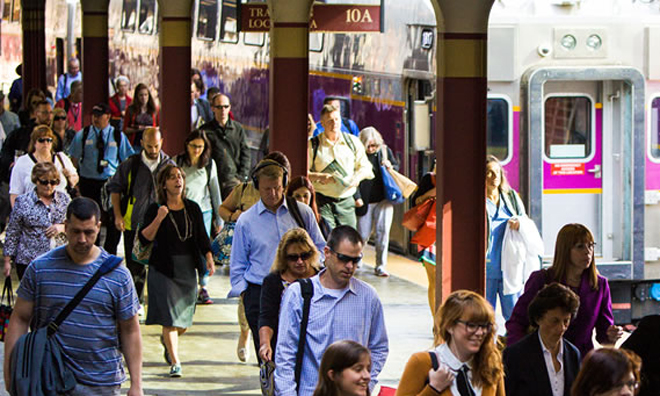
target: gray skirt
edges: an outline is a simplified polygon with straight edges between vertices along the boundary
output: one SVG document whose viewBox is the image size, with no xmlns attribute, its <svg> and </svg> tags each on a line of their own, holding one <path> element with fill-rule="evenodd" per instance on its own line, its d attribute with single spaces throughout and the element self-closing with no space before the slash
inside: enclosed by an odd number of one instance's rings
<svg viewBox="0 0 660 396">
<path fill-rule="evenodd" d="M 197 296 L 197 279 L 195 260 L 192 255 L 176 255 L 171 258 L 174 264 L 172 279 L 166 276 L 154 267 L 150 267 L 148 273 L 148 302 L 146 324 L 151 325 L 155 324 L 169 327 L 188 328 L 192 325 Z"/>
</svg>

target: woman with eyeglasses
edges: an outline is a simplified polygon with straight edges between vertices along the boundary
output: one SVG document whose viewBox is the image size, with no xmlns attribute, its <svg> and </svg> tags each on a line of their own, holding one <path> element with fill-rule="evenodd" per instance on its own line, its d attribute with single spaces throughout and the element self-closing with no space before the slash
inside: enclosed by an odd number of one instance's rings
<svg viewBox="0 0 660 396">
<path fill-rule="evenodd" d="M 412 355 L 406 365 L 395 396 L 431 395 L 480 396 L 505 396 L 503 368 L 500 353 L 494 341 L 495 333 L 495 320 L 493 308 L 483 297 L 471 291 L 459 290 L 450 294 L 440 308 L 436 311 L 433 330 L 435 347 L 430 351 L 419 352 Z"/>
<path fill-rule="evenodd" d="M 66 194 L 67 183 L 76 186 L 79 179 L 77 171 L 68 156 L 60 152 L 56 153 L 53 148 L 56 137 L 52 130 L 46 124 L 35 127 L 31 135 L 28 147 L 28 154 L 23 155 L 17 159 L 12 169 L 9 187 L 10 201 L 13 208 L 17 196 L 30 192 L 34 189 L 35 184 L 31 176 L 32 168 L 38 163 L 44 162 L 53 163 L 59 174 L 58 178 L 59 184 L 54 188 Z"/>
<path fill-rule="evenodd" d="M 599 274 L 595 264 L 594 251 L 595 244 L 593 235 L 589 229 L 581 224 L 574 223 L 563 226 L 557 237 L 553 262 L 550 268 L 533 272 L 525 284 L 525 291 L 516 304 L 510 319 L 506 323 L 508 346 L 513 345 L 526 335 L 530 324 L 528 313 L 529 304 L 543 286 L 549 283 L 558 282 L 566 286 L 580 297 L 580 308 L 565 333 L 565 338 L 575 345 L 583 356 L 593 349 L 592 334 L 596 329 L 596 339 L 599 343 L 614 344 L 622 335 L 622 329 L 614 324 L 610 291 L 607 279 Z"/>
<path fill-rule="evenodd" d="M 295 228 L 286 232 L 279 243 L 275 259 L 270 274 L 265 277 L 262 285 L 259 321 L 259 338 L 260 342 L 259 355 L 263 362 L 274 360 L 275 348 L 277 341 L 278 320 L 282 296 L 286 288 L 296 280 L 313 276 L 319 271 L 319 254 L 311 238 L 303 228 Z"/>
<path fill-rule="evenodd" d="M 214 233 L 218 233 L 223 224 L 223 220 L 219 215 L 218 209 L 222 203 L 216 165 L 215 161 L 211 158 L 211 147 L 205 132 L 201 130 L 195 129 L 186 137 L 184 144 L 184 152 L 174 157 L 174 161 L 180 166 L 186 176 L 186 185 L 185 194 L 186 198 L 197 203 L 201 209 L 207 234 L 210 238 L 212 226 L 215 220 L 216 229 Z M 208 274 L 200 274 L 199 283 L 200 287 L 197 302 L 201 304 L 212 304 L 213 300 L 209 296 L 206 286 L 208 282 Z"/>
<path fill-rule="evenodd" d="M 584 360 L 582 367 L 572 388 L 571 396 L 631 396 L 636 395 L 639 387 L 641 360 L 635 353 L 624 349 L 606 348 L 591 351 Z"/>
<path fill-rule="evenodd" d="M 51 124 L 51 128 L 57 138 L 54 144 L 54 152 L 65 152 L 68 148 L 76 133 L 75 130 L 70 128 L 67 121 L 67 115 L 64 109 L 60 108 L 53 108 L 53 119 Z"/>
<path fill-rule="evenodd" d="M 30 191 L 17 197 L 9 219 L 4 248 L 4 275 L 9 277 L 11 270 L 11 262 L 15 265 L 20 280 L 30 262 L 38 256 L 47 252 L 57 245 L 55 237 L 64 232 L 64 223 L 67 207 L 70 201 L 69 195 L 56 189 L 60 182 L 60 174 L 52 162 L 39 162 L 31 168 L 31 181 L 35 187 Z"/>
</svg>

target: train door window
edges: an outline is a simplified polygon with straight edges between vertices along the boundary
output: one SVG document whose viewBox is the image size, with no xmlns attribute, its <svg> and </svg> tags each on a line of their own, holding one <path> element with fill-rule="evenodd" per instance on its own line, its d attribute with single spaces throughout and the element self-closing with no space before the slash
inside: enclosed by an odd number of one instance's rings
<svg viewBox="0 0 660 396">
<path fill-rule="evenodd" d="M 7 21 L 9 21 L 11 13 L 11 0 L 3 0 L 3 6 L 2 11 L 3 9 L 2 16 L 2 20 Z M 19 1 L 21 0 L 16 0 Z"/>
<path fill-rule="evenodd" d="M 550 159 L 586 159 L 592 155 L 595 137 L 592 130 L 594 106 L 592 100 L 586 96 L 553 96 L 546 99 L 544 107 L 545 132 L 544 136 L 545 142 L 545 156 Z"/>
<path fill-rule="evenodd" d="M 648 146 L 650 159 L 654 162 L 660 163 L 660 97 L 655 97 L 652 101 L 650 109 L 651 113 L 649 118 L 650 122 L 649 132 L 650 134 Z"/>
<path fill-rule="evenodd" d="M 137 0 L 123 0 L 122 17 L 121 25 L 123 30 L 134 31 L 136 23 L 137 15 Z"/>
<path fill-rule="evenodd" d="M 155 22 L 155 6 L 156 0 L 140 0 L 139 26 L 138 31 L 142 34 L 152 34 L 154 30 Z"/>
<path fill-rule="evenodd" d="M 218 4 L 217 0 L 200 0 L 198 7 L 197 27 L 197 31 L 196 35 L 198 39 L 211 41 L 215 40 L 216 35 L 218 11 Z"/>
<path fill-rule="evenodd" d="M 317 52 L 321 52 L 323 48 L 324 37 L 323 33 L 310 33 L 309 36 L 309 51 Z"/>
<path fill-rule="evenodd" d="M 224 42 L 234 43 L 238 43 L 238 35 L 237 4 L 237 0 L 223 0 L 222 3 L 221 17 L 220 34 L 220 40 Z"/>
<path fill-rule="evenodd" d="M 14 0 L 13 3 L 12 13 L 11 20 L 13 22 L 20 22 L 21 18 L 21 1 L 19 0 Z"/>
<path fill-rule="evenodd" d="M 244 42 L 246 45 L 259 46 L 263 46 L 265 43 L 265 34 L 260 32 L 245 32 L 244 35 Z"/>
<path fill-rule="evenodd" d="M 507 98 L 501 97 L 489 97 L 487 104 L 487 154 L 495 156 L 501 163 L 507 163 L 510 159 L 512 141 L 511 130 L 511 124 L 512 120 L 510 115 L 511 107 Z"/>
</svg>

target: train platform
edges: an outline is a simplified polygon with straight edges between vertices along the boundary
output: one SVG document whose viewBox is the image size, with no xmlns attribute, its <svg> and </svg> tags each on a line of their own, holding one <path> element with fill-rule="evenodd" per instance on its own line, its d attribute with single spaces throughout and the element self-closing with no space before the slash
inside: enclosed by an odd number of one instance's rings
<svg viewBox="0 0 660 396">
<path fill-rule="evenodd" d="M 230 395 L 234 396 L 260 395 L 259 371 L 250 340 L 250 357 L 246 363 L 241 363 L 237 358 L 236 349 L 239 332 L 237 317 L 237 300 L 225 298 L 230 288 L 227 268 L 217 267 L 217 272 L 210 280 L 208 289 L 214 301 L 213 305 L 197 305 L 193 326 L 181 337 L 179 345 L 183 371 L 183 378 L 168 378 L 169 367 L 163 359 L 163 349 L 159 341 L 161 326 L 142 326 L 143 344 L 143 384 L 145 395 Z M 375 287 L 383 304 L 390 349 L 389 356 L 379 379 L 382 385 L 396 386 L 409 356 L 414 352 L 430 348 L 432 344 L 432 319 L 427 300 L 427 283 L 425 271 L 419 262 L 390 253 L 388 267 L 390 278 L 379 278 L 373 274 L 374 250 L 370 246 L 365 249 L 364 265 L 356 272 L 356 277 L 367 282 Z M 4 356 L 4 344 L 0 343 L 0 351 Z M 128 387 L 128 381 L 123 388 L 124 394 Z M 4 396 L 4 382 L 0 388 Z"/>
</svg>

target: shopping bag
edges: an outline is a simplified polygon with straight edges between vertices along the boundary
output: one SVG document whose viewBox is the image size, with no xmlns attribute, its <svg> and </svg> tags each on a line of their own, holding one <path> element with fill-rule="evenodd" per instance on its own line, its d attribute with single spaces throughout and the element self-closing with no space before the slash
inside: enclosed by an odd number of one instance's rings
<svg viewBox="0 0 660 396">
<path fill-rule="evenodd" d="M 433 202 L 430 210 L 427 217 L 419 230 L 412 236 L 411 242 L 420 246 L 426 248 L 432 245 L 436 242 L 436 200 L 432 200 Z"/>
<path fill-rule="evenodd" d="M 411 180 L 397 171 L 392 168 L 389 172 L 391 176 L 399 187 L 401 191 L 404 198 L 408 198 L 416 191 L 418 187 L 416 183 Z"/>
<path fill-rule="evenodd" d="M 211 248 L 214 259 L 215 265 L 225 265 L 229 267 L 231 250 L 233 240 L 234 230 L 236 223 L 234 222 L 226 222 L 222 229 L 211 244 Z"/>
<path fill-rule="evenodd" d="M 411 231 L 416 231 L 420 229 L 423 225 L 430 212 L 432 207 L 435 208 L 435 199 L 428 199 L 420 204 L 415 206 L 404 213 L 402 224 L 403 226 Z"/>
<path fill-rule="evenodd" d="M 141 228 L 139 226 L 134 238 L 134 242 L 132 252 L 132 257 L 133 261 L 146 266 L 149 262 L 152 253 L 154 242 L 149 243 L 145 245 L 141 241 L 139 237 L 139 233 L 141 232 Z"/>
<path fill-rule="evenodd" d="M 10 276 L 6 277 L 1 299 L 0 300 L 0 341 L 4 342 L 5 336 L 8 328 L 9 322 L 10 317 L 13 311 L 14 298 L 12 284 Z"/>
<path fill-rule="evenodd" d="M 394 204 L 399 204 L 404 202 L 406 198 L 403 195 L 401 190 L 391 175 L 389 171 L 385 166 L 381 165 L 380 167 L 383 183 L 384 192 L 385 198 L 389 201 Z"/>
</svg>

